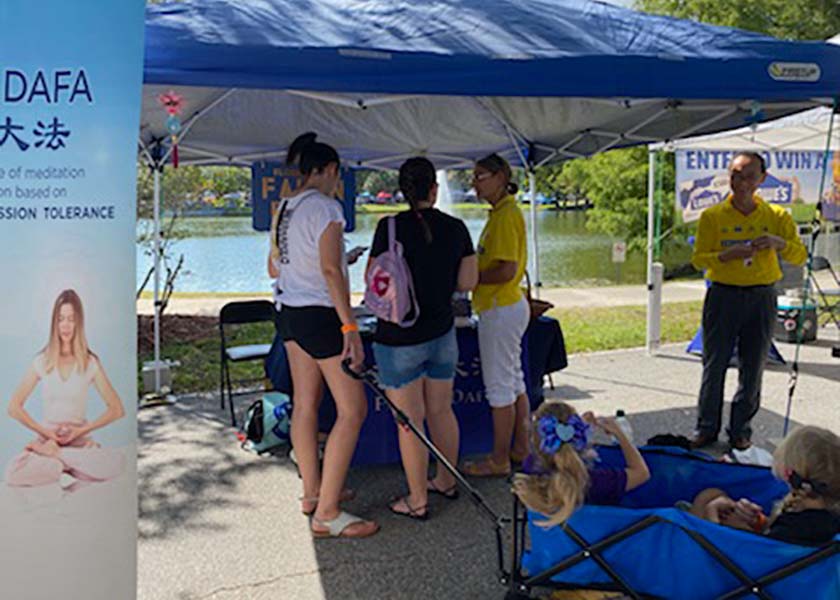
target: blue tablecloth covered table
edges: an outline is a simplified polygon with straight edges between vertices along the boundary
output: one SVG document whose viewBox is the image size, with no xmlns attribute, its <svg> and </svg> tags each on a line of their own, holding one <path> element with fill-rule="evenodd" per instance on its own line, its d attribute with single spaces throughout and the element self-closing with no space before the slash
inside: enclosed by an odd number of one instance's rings
<svg viewBox="0 0 840 600">
<path fill-rule="evenodd" d="M 490 451 L 492 444 L 492 423 L 489 405 L 486 401 L 481 376 L 481 365 L 478 346 L 477 330 L 473 327 L 457 328 L 459 360 L 456 370 L 454 397 L 454 410 L 460 426 L 462 456 Z M 543 375 L 563 369 L 567 364 L 563 335 L 558 321 L 547 316 L 532 320 L 523 339 L 523 368 L 531 406 L 536 407 L 543 399 Z M 371 390 L 366 389 L 369 406 L 368 415 L 362 428 L 352 464 L 385 464 L 399 462 L 400 457 L 394 420 L 386 404 L 375 397 Z M 280 338 L 276 336 L 269 355 L 265 362 L 265 370 L 275 389 L 291 395 L 292 385 L 284 347 Z M 321 431 L 329 431 L 335 419 L 335 404 L 327 389 L 320 410 L 319 423 Z M 367 366 L 374 366 L 371 335 L 363 335 Z"/>
</svg>

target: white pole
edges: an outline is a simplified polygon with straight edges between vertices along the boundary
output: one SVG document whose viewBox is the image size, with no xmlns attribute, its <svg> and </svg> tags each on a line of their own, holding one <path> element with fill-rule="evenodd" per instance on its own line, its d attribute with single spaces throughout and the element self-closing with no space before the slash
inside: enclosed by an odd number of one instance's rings
<svg viewBox="0 0 840 600">
<path fill-rule="evenodd" d="M 539 269 L 538 237 L 537 224 L 536 187 L 535 173 L 532 164 L 528 169 L 530 204 L 531 237 L 532 239 L 531 247 L 532 265 L 531 272 L 534 286 L 533 293 L 536 298 L 540 298 L 540 293 L 541 283 Z"/>
<path fill-rule="evenodd" d="M 155 383 L 155 393 L 159 394 L 161 389 L 160 374 L 160 305 L 159 301 L 160 275 L 160 248 L 161 244 L 160 235 L 160 168 L 154 167 L 154 190 L 153 213 L 154 222 L 153 226 L 154 234 L 154 286 L 153 290 L 154 310 L 154 361 Z"/>
<path fill-rule="evenodd" d="M 648 294 L 646 340 L 647 353 L 650 355 L 654 354 L 659 344 L 659 324 L 661 305 L 661 289 L 657 291 L 657 284 L 653 267 L 654 239 L 655 199 L 655 152 L 649 148 L 648 198 L 647 241 L 647 284 Z M 658 283 L 661 287 L 661 277 Z"/>
<path fill-rule="evenodd" d="M 652 314 L 647 335 L 649 341 L 648 350 L 648 355 L 655 355 L 659 350 L 661 343 L 661 314 L 662 290 L 664 267 L 661 262 L 654 262 L 651 267 L 652 273 L 652 284 L 651 301 L 652 307 L 648 307 Z"/>
</svg>

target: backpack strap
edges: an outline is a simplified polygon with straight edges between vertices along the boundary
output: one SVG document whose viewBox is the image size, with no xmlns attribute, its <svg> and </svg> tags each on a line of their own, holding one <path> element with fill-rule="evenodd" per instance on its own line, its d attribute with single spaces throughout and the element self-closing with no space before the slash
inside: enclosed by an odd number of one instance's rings
<svg viewBox="0 0 840 600">
<path fill-rule="evenodd" d="M 388 219 L 388 248 L 390 252 L 395 252 L 400 255 L 402 255 L 401 250 L 398 246 L 396 242 L 396 234 L 395 217 L 391 215 Z"/>
</svg>

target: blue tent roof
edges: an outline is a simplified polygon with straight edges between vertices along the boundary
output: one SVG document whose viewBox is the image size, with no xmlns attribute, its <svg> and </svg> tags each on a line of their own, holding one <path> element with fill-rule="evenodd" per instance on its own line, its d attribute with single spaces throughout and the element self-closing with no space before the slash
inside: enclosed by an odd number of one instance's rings
<svg viewBox="0 0 840 600">
<path fill-rule="evenodd" d="M 302 131 L 315 131 L 337 148 L 346 163 L 365 168 L 395 168 L 409 155 L 425 154 L 440 167 L 463 167 L 489 152 L 500 152 L 515 163 L 565 160 L 628 145 L 656 142 L 724 130 L 827 103 L 840 89 L 840 47 L 820 42 L 786 42 L 748 32 L 646 14 L 603 3 L 574 0 L 430 0 L 426 1 L 298 0 L 197 0 L 147 7 L 145 80 L 140 142 L 150 161 L 153 147 L 169 145 L 166 116 L 156 99 L 171 88 L 185 97 L 179 154 L 183 163 L 248 165 L 256 161 L 282 159 L 289 143 Z"/>
<path fill-rule="evenodd" d="M 604 3 L 579 0 L 447 0 L 378 2 L 355 0 L 198 0 L 147 7 L 145 82 L 151 84 L 403 94 L 437 94 L 479 96 L 575 96 L 580 97 L 797 99 L 832 96 L 840 90 L 840 48 L 821 42 L 787 42 L 744 31 L 640 13 Z"/>
</svg>

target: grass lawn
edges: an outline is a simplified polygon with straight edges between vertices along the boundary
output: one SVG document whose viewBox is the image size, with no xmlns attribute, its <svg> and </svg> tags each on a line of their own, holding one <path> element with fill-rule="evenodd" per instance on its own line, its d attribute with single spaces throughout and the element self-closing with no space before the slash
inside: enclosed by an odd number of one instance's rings
<svg viewBox="0 0 840 600">
<path fill-rule="evenodd" d="M 165 315 L 161 327 L 162 334 L 161 357 L 180 362 L 180 366 L 173 368 L 173 389 L 178 393 L 219 390 L 220 342 L 217 318 L 207 317 L 185 317 Z M 274 333 L 274 323 L 256 323 L 226 328 L 227 345 L 238 345 L 268 343 L 272 341 Z M 145 317 L 139 320 L 138 389 L 142 392 L 141 368 L 143 362 L 154 360 L 150 334 L 152 326 L 151 318 Z M 231 377 L 233 382 L 244 379 L 257 379 L 263 377 L 263 367 L 260 360 L 231 364 Z"/>
<path fill-rule="evenodd" d="M 218 326 L 213 318 L 165 316 L 162 328 L 162 357 L 178 361 L 182 364 L 173 370 L 173 387 L 177 393 L 218 390 L 219 380 L 220 348 Z M 627 307 L 613 307 L 554 309 L 547 314 L 559 319 L 563 329 L 567 352 L 576 353 L 644 346 L 646 326 L 646 306 Z M 691 340 L 700 323 L 702 302 L 689 302 L 664 304 L 662 318 L 662 343 Z M 227 328 L 232 345 L 270 342 L 274 334 L 273 323 L 260 323 Z M 140 333 L 138 376 L 142 362 L 152 360 L 150 337 L 151 320 L 144 316 L 137 325 Z M 233 380 L 248 378 L 254 379 L 263 377 L 262 363 L 255 361 L 231 365 Z"/>
<path fill-rule="evenodd" d="M 587 352 L 644 346 L 646 334 L 646 306 L 627 306 L 625 307 L 607 307 L 556 309 L 549 311 L 548 315 L 559 319 L 563 332 L 567 353 Z M 693 337 L 701 323 L 702 301 L 670 303 L 662 305 L 661 338 L 663 343 L 687 341 Z"/>
</svg>

